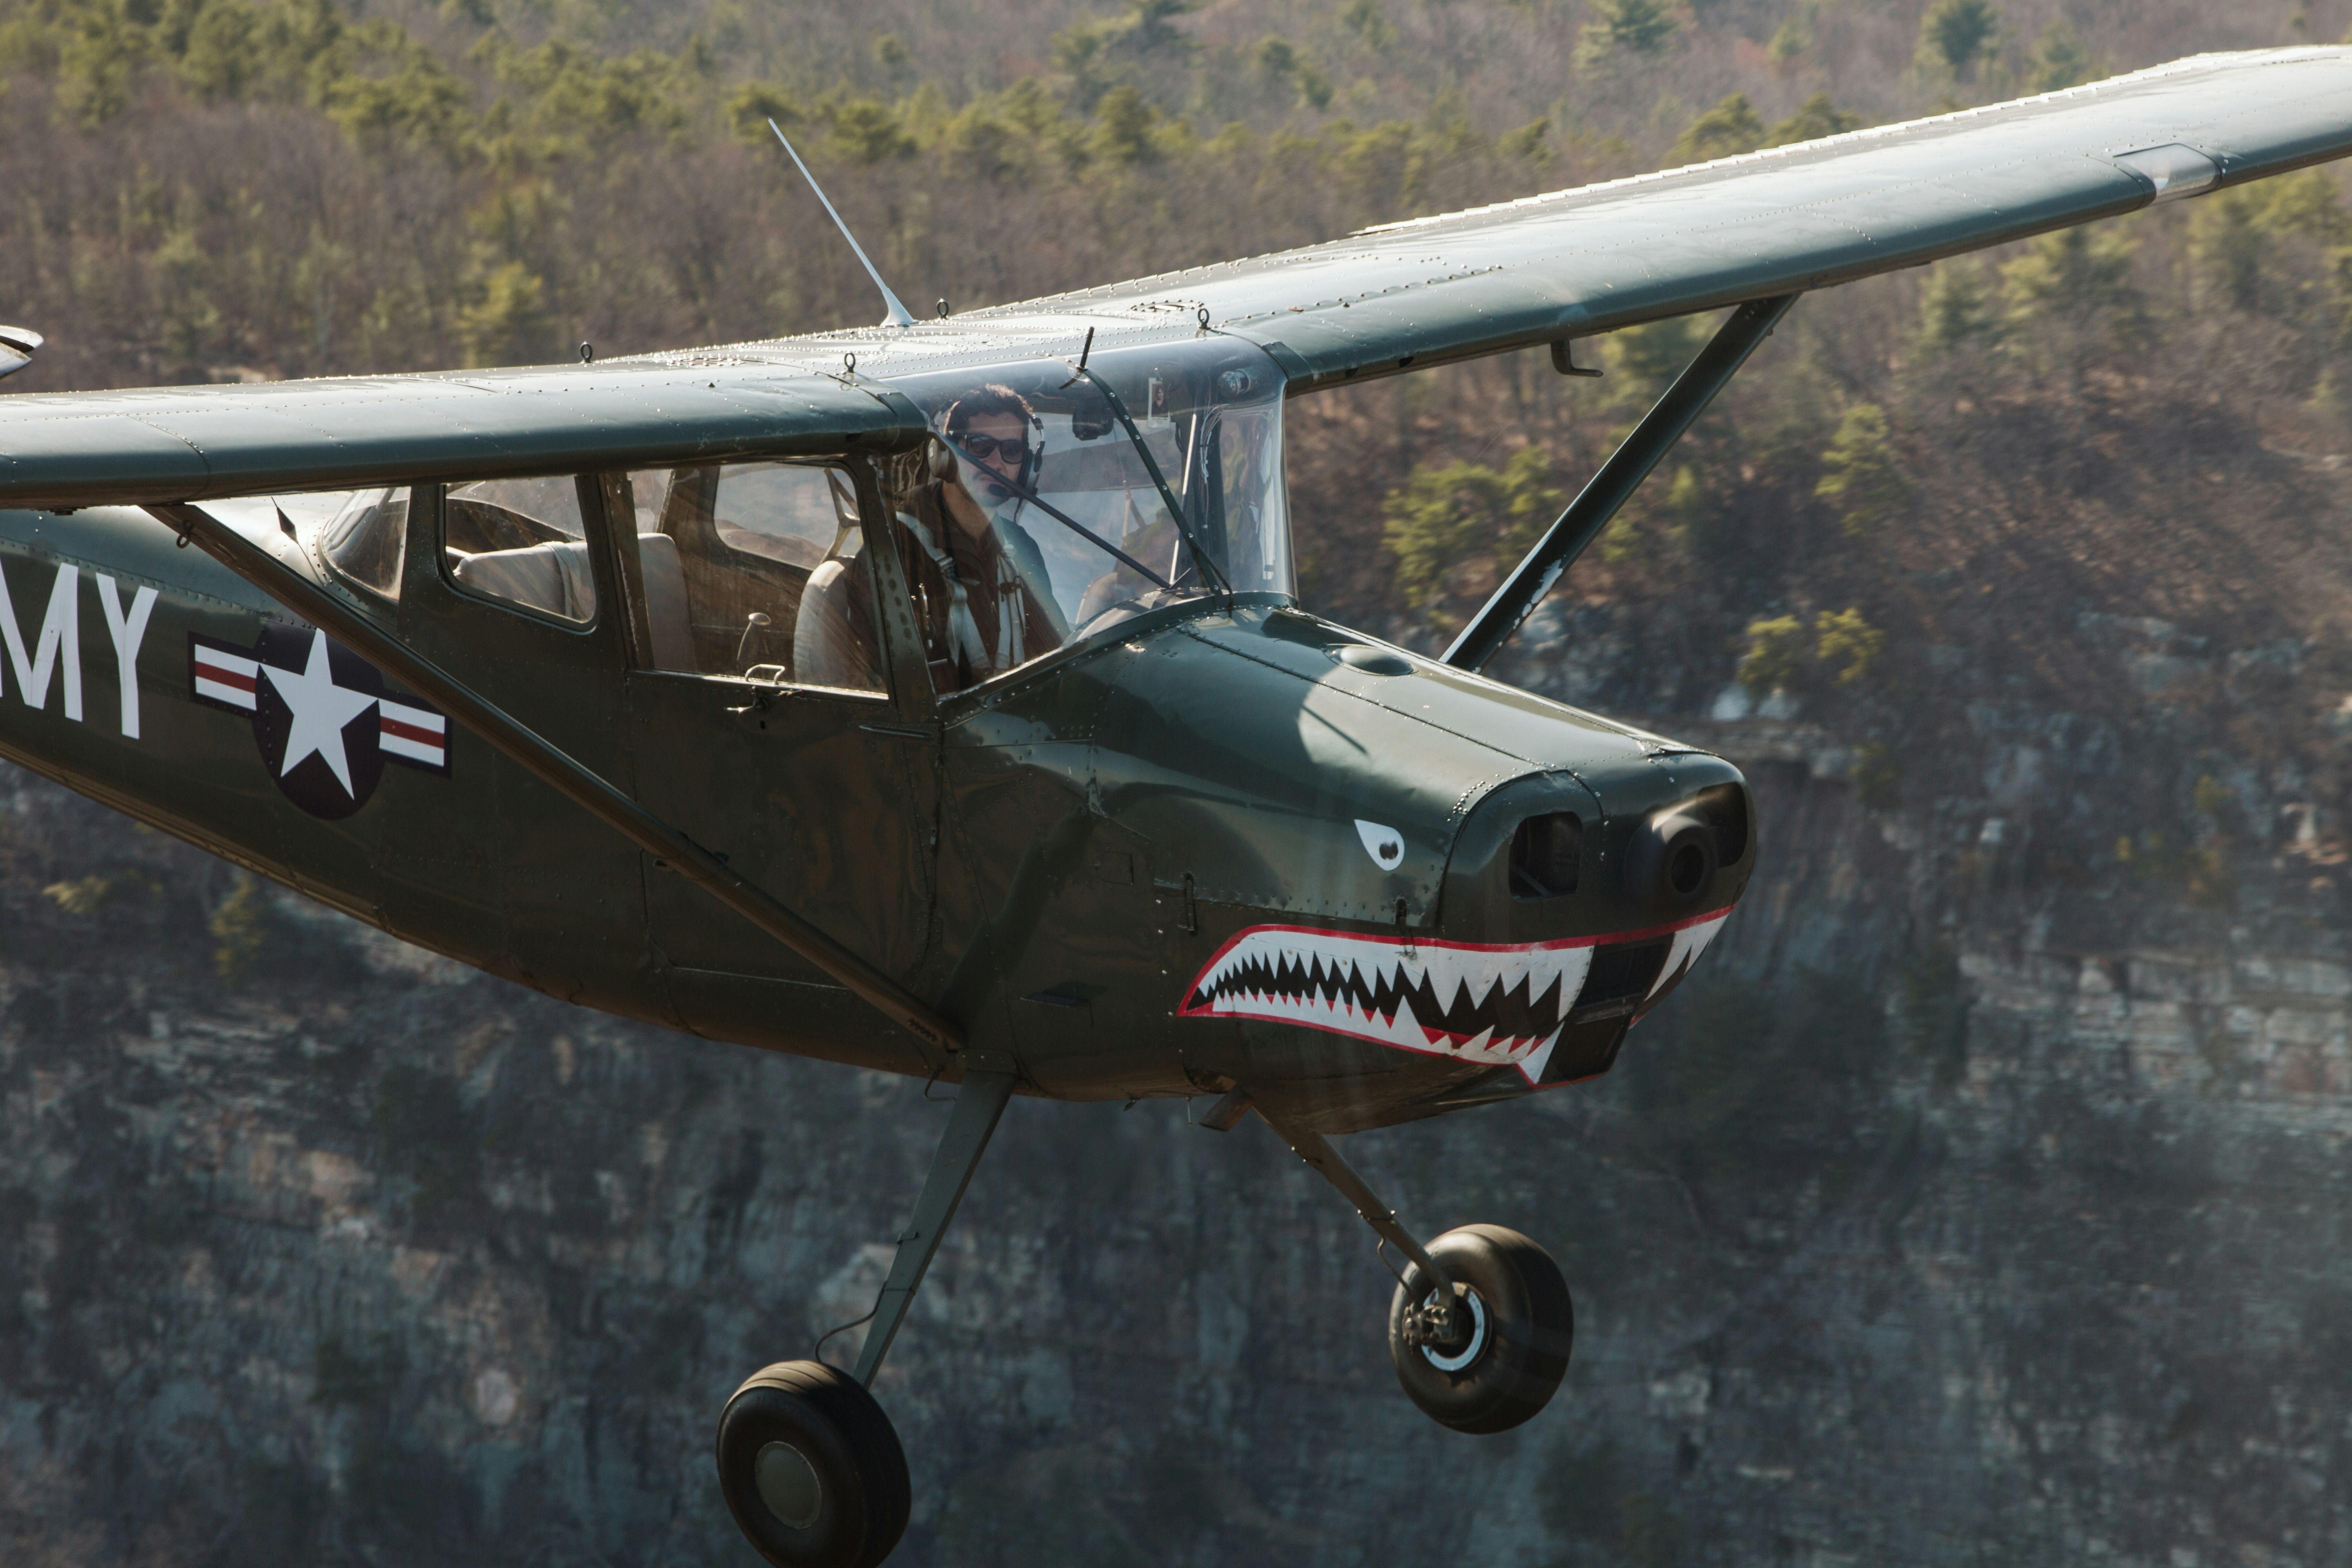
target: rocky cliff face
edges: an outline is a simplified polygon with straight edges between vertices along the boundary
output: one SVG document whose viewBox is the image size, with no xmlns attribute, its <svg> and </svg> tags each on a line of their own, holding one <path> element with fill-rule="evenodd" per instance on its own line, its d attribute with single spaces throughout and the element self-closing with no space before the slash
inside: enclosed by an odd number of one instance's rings
<svg viewBox="0 0 2352 1568">
<path fill-rule="evenodd" d="M 1420 1227 L 1493 1220 L 1532 1233 L 1561 1258 L 1580 1307 L 1571 1382 L 1543 1416 L 1512 1435 L 1466 1439 L 1426 1423 L 1395 1389 L 1381 1338 L 1389 1283 L 1359 1222 L 1253 1119 L 1223 1136 L 1187 1126 L 1182 1108 L 1014 1105 L 879 1387 L 915 1468 L 917 1518 L 897 1562 L 919 1563 L 1978 1563 L 2325 1564 L 2352 1555 L 2352 1265 L 2347 1265 L 2352 992 L 2326 815 L 2296 795 L 2309 756 L 2198 763 L 2148 703 L 2098 715 L 2019 698 L 1962 657 L 1920 662 L 1906 784 L 1891 793 L 1816 714 L 1717 691 L 1727 660 L 1690 663 L 1664 727 L 1719 746 L 1751 770 L 1764 825 L 1764 868 L 1706 973 L 1642 1027 L 1612 1077 L 1541 1099 L 1355 1139 L 1351 1152 Z M 944 1112 L 918 1085 L 698 1042 L 572 1010 L 415 952 L 17 774 L 7 802 L 0 971 L 0 1560 L 20 1564 L 746 1563 L 708 1461 L 715 1414 L 740 1377 L 866 1310 Z M 1591 604 L 1537 624 L 1512 674 L 1565 695 L 1640 707 L 1657 623 Z M 2314 685 L 2288 652 L 2191 647 L 2137 624 L 2083 633 L 2119 681 Z M 2143 833 L 2091 864 L 2068 847 L 2137 831 L 2107 820 L 2187 767 L 2197 776 L 2202 837 Z"/>
</svg>

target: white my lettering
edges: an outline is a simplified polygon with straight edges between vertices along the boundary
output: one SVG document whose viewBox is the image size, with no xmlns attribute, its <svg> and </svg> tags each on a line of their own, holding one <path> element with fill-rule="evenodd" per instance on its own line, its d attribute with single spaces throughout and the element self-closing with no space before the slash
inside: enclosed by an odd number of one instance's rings
<svg viewBox="0 0 2352 1568">
<path fill-rule="evenodd" d="M 3 574 L 0 578 L 0 635 L 16 678 L 20 700 L 36 710 L 46 707 L 50 680 L 61 660 L 64 716 L 78 721 L 83 719 L 77 589 L 79 568 L 62 563 L 58 568 L 32 658 L 28 658 L 19 622 Z"/>
<path fill-rule="evenodd" d="M 5 574 L 0 573 L 0 644 L 5 644 L 7 669 L 13 671 L 18 699 L 33 709 L 46 709 L 53 678 L 60 686 L 63 716 L 79 722 L 84 717 L 78 593 L 80 573 L 77 564 L 58 564 L 41 622 L 29 650 Z M 137 661 L 159 595 L 155 586 L 136 585 L 126 611 L 117 580 L 104 574 L 91 573 L 117 662 L 120 696 L 120 729 L 124 738 L 141 738 L 141 721 Z"/>
<path fill-rule="evenodd" d="M 135 590 L 128 615 L 122 609 L 115 579 L 101 574 L 93 574 L 117 659 L 120 686 L 121 733 L 128 739 L 141 737 L 137 658 L 158 595 L 156 587 L 142 585 Z"/>
</svg>

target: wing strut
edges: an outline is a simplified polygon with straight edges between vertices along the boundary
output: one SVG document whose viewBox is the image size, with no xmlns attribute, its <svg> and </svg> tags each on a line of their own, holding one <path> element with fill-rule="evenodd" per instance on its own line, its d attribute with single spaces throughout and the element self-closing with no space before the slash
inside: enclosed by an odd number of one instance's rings
<svg viewBox="0 0 2352 1568">
<path fill-rule="evenodd" d="M 1580 555 L 1597 538 L 1652 470 L 1772 330 L 1798 297 L 1794 292 L 1748 302 L 1735 309 L 1712 339 L 1602 466 L 1445 651 L 1443 662 L 1474 671 L 1481 669 Z"/>
<path fill-rule="evenodd" d="M 853 992 L 926 1043 L 954 1052 L 963 1044 L 960 1027 L 614 786 L 457 679 L 199 507 L 174 502 L 143 509 L 287 609 L 336 638 L 452 715 L 504 755 Z"/>
</svg>

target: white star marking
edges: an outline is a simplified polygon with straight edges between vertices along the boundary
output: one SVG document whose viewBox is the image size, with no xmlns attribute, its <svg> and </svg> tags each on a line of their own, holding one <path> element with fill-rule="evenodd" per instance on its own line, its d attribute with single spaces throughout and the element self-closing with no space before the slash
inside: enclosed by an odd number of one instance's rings
<svg viewBox="0 0 2352 1568">
<path fill-rule="evenodd" d="M 280 776 L 289 774 L 299 763 L 315 752 L 332 772 L 347 795 L 356 798 L 342 736 L 343 727 L 377 702 L 375 697 L 336 686 L 331 673 L 328 638 L 316 629 L 306 668 L 298 674 L 264 662 L 262 668 L 291 711 L 291 723 Z"/>
</svg>

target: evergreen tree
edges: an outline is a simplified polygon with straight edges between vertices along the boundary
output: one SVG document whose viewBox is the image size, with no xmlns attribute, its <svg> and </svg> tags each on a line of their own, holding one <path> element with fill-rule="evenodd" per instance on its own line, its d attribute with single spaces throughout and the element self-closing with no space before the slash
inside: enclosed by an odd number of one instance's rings
<svg viewBox="0 0 2352 1568">
<path fill-rule="evenodd" d="M 1990 310 L 1990 289 L 1980 265 L 1969 258 L 1952 258 L 1937 265 L 1930 271 L 1923 295 L 1921 317 L 1916 342 L 1927 351 L 1944 351 L 1994 335 L 1998 328 Z"/>
<path fill-rule="evenodd" d="M 1856 404 L 1847 409 L 1822 458 L 1822 473 L 1814 492 L 1835 507 L 1846 533 L 1861 536 L 1888 520 L 1908 500 L 1911 487 L 1903 475 L 1889 438 L 1889 426 L 1882 408 L 1871 404 Z"/>
<path fill-rule="evenodd" d="M 1936 0 L 1921 16 L 1916 56 L 1923 67 L 1958 77 L 1965 76 L 1996 42 L 2000 26 L 2000 12 L 1987 0 Z"/>
<path fill-rule="evenodd" d="M 1735 91 L 1698 116 L 1681 134 L 1669 154 L 1675 163 L 1697 163 L 1753 151 L 1764 141 L 1765 130 L 1744 93 Z"/>
<path fill-rule="evenodd" d="M 2027 332 L 2056 323 L 2082 326 L 2103 322 L 2120 326 L 2131 324 L 2140 313 L 2140 295 L 2130 279 L 2135 241 L 2118 230 L 2077 226 L 2045 235 L 2029 243 L 2025 253 L 2001 267 L 2005 325 Z"/>
<path fill-rule="evenodd" d="M 2091 80 L 2096 68 L 2088 50 L 2063 16 L 2051 23 L 2038 38 L 2025 85 L 2032 92 L 2055 91 Z"/>
<path fill-rule="evenodd" d="M 1522 552 L 1557 516 L 1562 503 L 1561 492 L 1550 482 L 1549 458 L 1538 447 L 1521 448 L 1500 469 L 1473 462 L 1420 466 L 1384 503 L 1383 541 L 1399 563 L 1395 582 L 1410 602 L 1423 604 L 1441 593 L 1447 574 L 1464 562 L 1487 552 Z"/>
<path fill-rule="evenodd" d="M 1766 147 L 1775 147 L 1820 139 L 1862 128 L 1863 116 L 1836 109 L 1828 91 L 1812 93 L 1791 116 L 1773 125 L 1760 144 Z"/>
<path fill-rule="evenodd" d="M 1589 70 L 1601 68 L 1626 56 L 1648 57 L 1662 53 L 1678 34 L 1680 24 L 1672 8 L 1657 0 L 1591 0 L 1588 21 L 1580 35 L 1575 58 L 1578 68 Z"/>
</svg>

